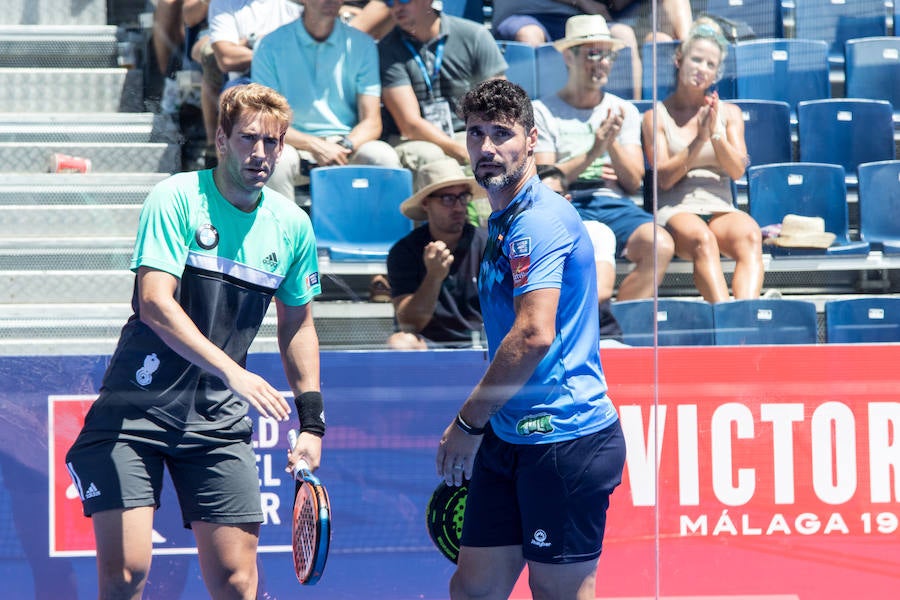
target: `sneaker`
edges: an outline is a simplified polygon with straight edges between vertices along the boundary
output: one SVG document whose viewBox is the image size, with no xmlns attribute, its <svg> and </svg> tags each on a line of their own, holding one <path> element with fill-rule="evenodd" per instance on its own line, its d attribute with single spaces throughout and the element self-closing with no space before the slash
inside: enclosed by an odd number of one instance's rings
<svg viewBox="0 0 900 600">
<path fill-rule="evenodd" d="M 387 279 L 384 275 L 375 275 L 370 282 L 369 291 L 369 302 L 384 303 L 391 301 L 391 289 Z"/>
<path fill-rule="evenodd" d="M 775 289 L 768 289 L 762 296 L 762 298 L 769 299 L 778 299 L 782 298 L 782 294 L 779 290 Z"/>
</svg>

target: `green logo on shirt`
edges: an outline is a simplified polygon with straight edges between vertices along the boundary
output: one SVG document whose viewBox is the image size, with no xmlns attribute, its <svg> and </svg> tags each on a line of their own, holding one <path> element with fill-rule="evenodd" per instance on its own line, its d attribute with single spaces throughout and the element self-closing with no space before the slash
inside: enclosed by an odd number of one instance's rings
<svg viewBox="0 0 900 600">
<path fill-rule="evenodd" d="M 543 434 L 551 433 L 554 429 L 551 420 L 551 415 L 546 414 L 534 415 L 525 417 L 519 421 L 516 427 L 517 434 L 525 436 L 538 433 Z"/>
</svg>

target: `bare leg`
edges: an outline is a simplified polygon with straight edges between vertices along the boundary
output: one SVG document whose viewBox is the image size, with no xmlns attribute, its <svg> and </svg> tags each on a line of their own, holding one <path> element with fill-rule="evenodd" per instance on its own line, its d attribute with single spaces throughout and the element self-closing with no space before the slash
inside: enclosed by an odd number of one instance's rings
<svg viewBox="0 0 900 600">
<path fill-rule="evenodd" d="M 633 99 L 641 99 L 642 95 L 642 64 L 640 52 L 634 30 L 629 26 L 621 24 L 613 24 L 609 27 L 611 36 L 622 41 L 625 45 L 631 49 L 632 61 L 632 73 L 634 85 L 633 92 Z"/>
<path fill-rule="evenodd" d="M 527 44 L 536 47 L 541 45 L 549 41 L 545 37 L 543 29 L 535 25 L 525 25 L 516 32 L 515 41 Z"/>
<path fill-rule="evenodd" d="M 722 270 L 719 247 L 714 233 L 699 216 L 689 213 L 680 213 L 671 217 L 666 225 L 675 241 L 675 252 L 678 257 L 692 261 L 694 282 L 698 290 L 704 299 L 711 303 L 727 301 L 730 297 L 726 281 Z"/>
<path fill-rule="evenodd" d="M 196 521 L 191 523 L 197 542 L 201 569 L 207 589 L 214 600 L 255 600 L 257 591 L 258 577 L 256 558 L 259 532 L 259 524 L 224 525 Z"/>
<path fill-rule="evenodd" d="M 456 571 L 450 580 L 450 596 L 452 600 L 506 600 L 514 587 L 515 583 L 525 564 L 520 546 L 508 546 L 484 548 L 463 547 L 461 547 Z"/>
<path fill-rule="evenodd" d="M 551 600 L 563 598 L 569 598 L 577 600 L 595 600 L 595 584 L 597 565 L 598 560 L 594 559 L 590 561 L 565 564 L 545 564 L 529 561 L 529 583 L 534 600 Z"/>
<path fill-rule="evenodd" d="M 649 222 L 638 227 L 631 235 L 626 246 L 626 258 L 635 264 L 635 268 L 628 274 L 620 284 L 617 299 L 621 301 L 653 297 L 658 285 L 662 282 L 674 252 L 674 243 L 669 233 Z M 654 228 L 656 232 L 656 244 L 654 248 Z"/>
<path fill-rule="evenodd" d="M 673 39 L 680 40 L 686 39 L 693 21 L 692 10 L 690 0 L 662 0 L 660 3 L 663 15 L 662 19 L 667 27 L 666 31 Z"/>
<path fill-rule="evenodd" d="M 99 600 L 139 600 L 146 583 L 152 557 L 152 529 L 154 506 L 120 509 L 98 512 L 91 516 L 97 546 L 98 596 Z"/>
<path fill-rule="evenodd" d="M 759 297 L 763 283 L 764 271 L 762 256 L 762 236 L 758 225 L 747 213 L 738 212 L 719 215 L 710 222 L 710 228 L 715 234 L 723 254 L 735 260 L 735 268 L 732 280 L 733 295 L 735 299 L 750 299 Z"/>
</svg>

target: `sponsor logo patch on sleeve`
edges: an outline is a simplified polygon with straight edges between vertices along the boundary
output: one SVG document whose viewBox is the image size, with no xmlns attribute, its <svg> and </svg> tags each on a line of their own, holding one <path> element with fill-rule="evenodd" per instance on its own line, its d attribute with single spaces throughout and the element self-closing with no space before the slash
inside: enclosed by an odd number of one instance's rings
<svg viewBox="0 0 900 600">
<path fill-rule="evenodd" d="M 510 241 L 509 246 L 509 255 L 511 259 L 513 258 L 526 257 L 530 255 L 531 249 L 531 237 L 524 237 L 526 238 L 521 238 Z"/>
<path fill-rule="evenodd" d="M 509 241 L 509 247 L 510 267 L 513 280 L 513 287 L 518 288 L 528 283 L 528 273 L 530 265 L 531 237 L 526 237 Z"/>
<path fill-rule="evenodd" d="M 308 275 L 306 279 L 308 288 L 311 288 L 319 284 L 319 272 L 313 272 Z"/>
</svg>

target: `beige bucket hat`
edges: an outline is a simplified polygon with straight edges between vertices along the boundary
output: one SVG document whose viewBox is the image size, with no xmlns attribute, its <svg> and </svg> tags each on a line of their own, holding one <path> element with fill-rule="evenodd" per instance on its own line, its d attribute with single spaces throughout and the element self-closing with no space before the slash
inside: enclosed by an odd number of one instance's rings
<svg viewBox="0 0 900 600">
<path fill-rule="evenodd" d="M 415 221 L 422 221 L 427 220 L 427 215 L 422 206 L 423 199 L 437 190 L 448 187 L 467 184 L 474 198 L 485 197 L 485 190 L 479 186 L 473 177 L 467 176 L 457 161 L 451 158 L 431 162 L 418 169 L 415 175 L 414 187 L 416 192 L 401 203 L 400 210 L 405 216 Z"/>
<path fill-rule="evenodd" d="M 553 42 L 554 47 L 561 52 L 574 46 L 590 43 L 606 43 L 613 50 L 617 51 L 625 46 L 624 42 L 611 36 L 607 23 L 603 16 L 582 14 L 570 17 L 566 22 L 565 37 Z"/>
</svg>

